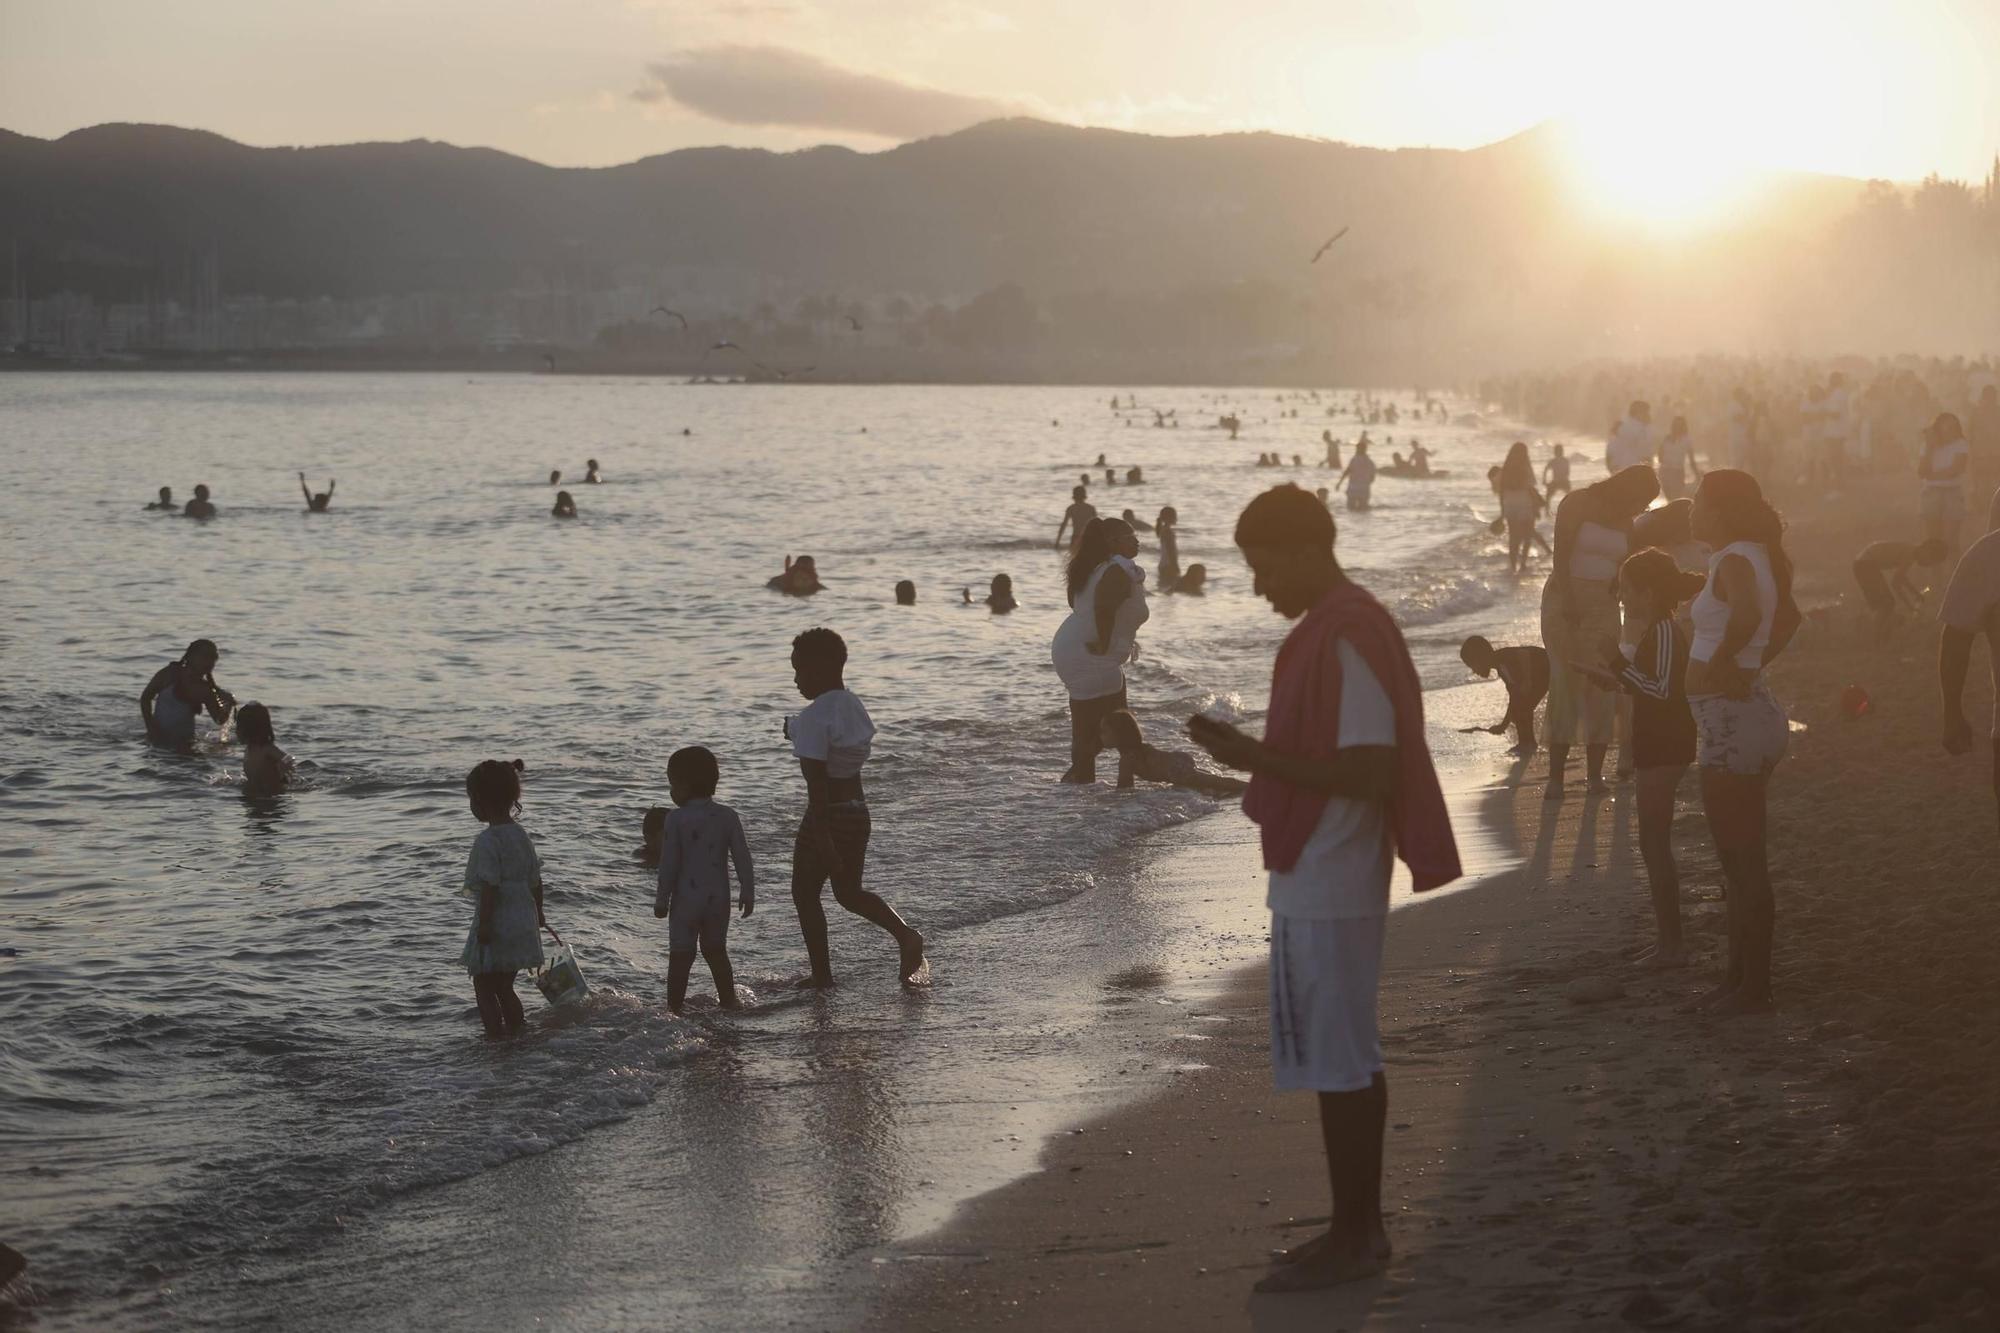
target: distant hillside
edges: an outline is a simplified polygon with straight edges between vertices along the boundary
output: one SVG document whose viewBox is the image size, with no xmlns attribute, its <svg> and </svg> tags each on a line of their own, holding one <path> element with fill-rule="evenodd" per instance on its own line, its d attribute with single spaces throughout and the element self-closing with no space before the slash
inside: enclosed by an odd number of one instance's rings
<svg viewBox="0 0 2000 1333">
<path fill-rule="evenodd" d="M 16 261 L 25 297 L 73 293 L 105 304 L 257 295 L 275 301 L 628 289 L 707 318 L 759 319 L 767 333 L 808 296 L 838 308 L 955 308 L 1011 284 L 1030 304 L 1026 337 L 1099 349 L 1179 346 L 1182 354 L 1221 356 L 1236 342 L 1284 356 L 1373 353 L 1420 366 L 1482 364 L 1558 340 L 1581 347 L 1632 312 L 1600 307 L 1637 300 L 1656 257 L 1635 258 L 1581 220 L 1548 133 L 1538 130 L 1476 151 L 1380 150 L 1261 133 L 1169 138 L 1008 119 L 869 155 L 832 147 L 787 154 L 719 148 L 680 151 L 613 168 L 552 168 L 501 153 L 421 141 L 300 149 L 247 147 L 207 133 L 155 126 L 105 125 L 46 141 L 0 131 L 0 266 Z M 1855 181 L 1789 179 L 1753 224 L 1703 253 L 1736 271 L 1768 249 L 1798 249 L 1859 197 Z M 1317 266 L 1307 260 L 1339 226 L 1352 230 Z"/>
</svg>

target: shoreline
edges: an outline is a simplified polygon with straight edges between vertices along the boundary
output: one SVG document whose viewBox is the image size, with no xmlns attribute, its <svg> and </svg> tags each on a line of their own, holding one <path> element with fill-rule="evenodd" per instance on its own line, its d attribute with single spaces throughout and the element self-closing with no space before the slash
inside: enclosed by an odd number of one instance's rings
<svg viewBox="0 0 2000 1333">
<path fill-rule="evenodd" d="M 905 1329 L 1017 1327 L 1490 1328 L 1495 1326 L 1989 1329 L 2000 1316 L 2000 1137 L 1990 1126 L 2000 1095 L 2000 989 L 1987 942 L 1997 928 L 1991 798 L 1984 765 L 1939 753 L 1926 668 L 1935 630 L 1873 636 L 1835 607 L 1773 673 L 1795 723 L 1792 752 L 1772 788 L 1772 855 L 1779 889 L 1778 1012 L 1724 1022 L 1682 1012 L 1721 970 L 1721 884 L 1692 776 L 1681 786 L 1677 832 L 1691 968 L 1655 974 L 1631 966 L 1624 953 L 1652 936 L 1629 785 L 1607 799 L 1543 807 L 1535 766 L 1488 794 L 1526 852 L 1520 868 L 1392 913 L 1381 995 L 1390 1095 L 1383 1195 L 1397 1254 L 1379 1278 L 1308 1296 L 1252 1296 L 1269 1252 L 1323 1225 L 1327 1198 L 1312 1099 L 1270 1089 L 1263 966 L 1239 969 L 1216 1004 L 1206 1064 L 1144 1102 L 1085 1121 L 1050 1142 L 1037 1173 L 971 1201 L 942 1229 L 878 1255 L 856 1284 L 872 1327 Z M 1789 534 L 1808 608 L 1840 588 L 1843 552 L 1883 518 L 1857 496 Z M 1876 710 L 1859 724 L 1840 716 L 1839 690 L 1858 680 L 1876 696 Z M 1600 1001 L 1571 986 L 1604 978 Z M 1976 669 L 1967 710 L 1986 701 Z"/>
</svg>

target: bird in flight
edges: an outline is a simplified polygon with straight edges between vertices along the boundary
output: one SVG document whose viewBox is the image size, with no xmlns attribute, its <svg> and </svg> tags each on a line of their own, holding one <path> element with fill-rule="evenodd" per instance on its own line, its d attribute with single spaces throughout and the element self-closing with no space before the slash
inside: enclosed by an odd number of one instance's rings
<svg viewBox="0 0 2000 1333">
<path fill-rule="evenodd" d="M 1347 233 L 1350 227 L 1344 226 L 1320 246 L 1313 256 L 1310 262 L 1315 263 L 1340 239 Z"/>
<path fill-rule="evenodd" d="M 770 369 L 734 342 L 726 339 L 718 341 L 711 345 L 709 351 L 732 350 L 742 355 L 761 372 L 768 374 L 772 373 Z"/>
<path fill-rule="evenodd" d="M 683 331 L 687 330 L 689 326 L 686 317 L 681 313 L 663 306 L 655 306 L 650 313 L 657 313 L 669 315 L 679 320 Z"/>
</svg>

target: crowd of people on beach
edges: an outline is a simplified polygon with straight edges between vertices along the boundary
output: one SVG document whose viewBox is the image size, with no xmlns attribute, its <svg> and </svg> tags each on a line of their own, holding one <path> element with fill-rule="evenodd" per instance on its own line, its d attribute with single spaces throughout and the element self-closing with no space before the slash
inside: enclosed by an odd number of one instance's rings
<svg viewBox="0 0 2000 1333">
<path fill-rule="evenodd" d="M 1070 700 L 1069 784 L 1095 783 L 1099 755 L 1115 751 L 1121 789 L 1152 781 L 1242 800 L 1260 831 L 1270 913 L 1271 1056 L 1278 1087 L 1316 1093 L 1333 1208 L 1326 1232 L 1281 1255 L 1259 1291 L 1307 1291 L 1377 1273 L 1389 1255 L 1380 1197 L 1387 1090 L 1376 1011 L 1392 861 L 1407 862 L 1418 893 L 1460 877 L 1457 847 L 1426 739 L 1422 688 L 1403 636 L 1388 612 L 1340 567 L 1329 497 L 1287 482 L 1256 495 L 1233 533 L 1257 594 L 1295 625 L 1277 652 L 1262 738 L 1206 714 L 1186 719 L 1186 735 L 1225 772 L 1149 742 L 1124 676 L 1150 613 L 1137 533 L 1148 531 L 1159 548 L 1152 589 L 1199 594 L 1207 571 L 1180 565 L 1175 508 L 1161 506 L 1152 522 L 1098 514 L 1083 472 L 1056 533 L 1068 610 L 1053 634 L 1049 655 Z M 1604 477 L 1574 486 L 1571 456 L 1558 447 L 1538 472 L 1523 441 L 1491 473 L 1513 572 L 1525 571 L 1533 545 L 1548 551 L 1539 644 L 1500 645 L 1474 635 L 1462 647 L 1467 668 L 1505 683 L 1509 703 L 1493 734 L 1513 730 L 1522 757 L 1548 747 L 1547 801 L 1567 799 L 1571 752 L 1582 745 L 1587 796 L 1606 794 L 1608 751 L 1620 737 L 1620 775 L 1636 781 L 1639 838 L 1658 935 L 1638 960 L 1655 968 L 1686 964 L 1672 828 L 1677 792 L 1694 766 L 1726 887 L 1728 950 L 1724 977 L 1700 1005 L 1721 1016 L 1770 1008 L 1774 910 L 1766 831 L 1767 788 L 1788 747 L 1788 718 L 1766 678 L 1803 623 L 1780 515 L 1757 476 L 1741 467 L 1703 466 L 1687 422 L 1707 419 L 1690 406 L 1656 437 L 1649 403 L 1638 400 L 1608 433 Z M 834 984 L 823 895 L 890 935 L 905 984 L 928 978 L 925 936 L 863 883 L 872 823 L 862 778 L 876 732 L 865 705 L 843 683 L 849 645 L 832 629 L 811 628 L 792 642 L 793 681 L 808 706 L 784 725 L 806 792 L 792 851 L 791 891 L 814 988 Z M 741 816 L 718 800 L 723 763 L 709 747 L 686 745 L 667 761 L 668 801 L 645 812 L 638 859 L 654 871 L 654 915 L 668 922 L 668 1006 L 680 1013 L 697 955 L 708 964 L 723 1009 L 740 1003 L 726 944 L 730 914 L 754 911 L 756 874 Z M 463 879 L 474 906 L 461 955 L 486 1034 L 504 1038 L 525 1024 L 515 978 L 545 966 L 542 864 L 518 822 L 525 765 L 489 758 L 466 775 L 467 804 L 479 824 Z M 191 745 L 200 715 L 238 726 L 247 791 L 281 790 L 292 771 L 265 706 L 238 701 L 216 681 L 217 645 L 202 638 L 152 677 L 138 701 L 147 736 L 161 745 Z M 1969 750 L 1972 735 L 1960 702 L 1975 635 L 2000 643 L 2000 530 L 1965 551 L 1941 599 L 1945 748 Z M 1874 615 L 1882 598 L 1917 600 L 1910 569 L 1942 564 L 1957 536 L 1872 542 L 1855 564 Z M 1941 413 L 1926 425 L 1918 476 L 1926 488 L 1975 470 Z M 1365 431 L 1345 464 L 1329 431 L 1325 467 L 1340 469 L 1351 509 L 1365 509 L 1374 471 Z M 790 554 L 768 588 L 798 597 L 823 591 L 814 557 Z M 997 574 L 983 603 L 996 615 L 1016 609 L 1011 576 Z M 1394 422 L 1397 407 L 1372 400 L 1352 407 L 1369 421 Z M 315 496 L 300 478 L 310 512 L 325 512 L 334 488 Z M 1446 415 L 1440 402 L 1420 396 L 1411 415 Z M 1535 517 L 1553 509 L 1553 541 L 1542 542 Z M 895 604 L 915 604 L 916 584 L 900 581 Z M 1108 486 L 1120 474 L 1098 456 Z"/>
</svg>

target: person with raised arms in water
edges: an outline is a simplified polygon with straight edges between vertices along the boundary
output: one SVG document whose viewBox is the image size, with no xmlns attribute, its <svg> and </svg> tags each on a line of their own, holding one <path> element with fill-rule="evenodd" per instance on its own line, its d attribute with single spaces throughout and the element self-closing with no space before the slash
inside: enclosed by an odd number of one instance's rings
<svg viewBox="0 0 2000 1333">
<path fill-rule="evenodd" d="M 1608 790 L 1603 780 L 1604 761 L 1616 731 L 1617 695 L 1599 687 L 1573 664 L 1601 661 L 1605 646 L 1620 643 L 1621 623 L 1616 586 L 1619 568 L 1631 549 L 1633 520 L 1658 497 L 1658 479 L 1650 465 L 1634 465 L 1564 497 L 1556 511 L 1553 560 L 1541 600 L 1541 627 L 1551 673 L 1549 704 L 1545 721 L 1550 763 L 1545 799 L 1556 802 L 1564 798 L 1567 759 L 1580 731 L 1586 748 L 1588 788 L 1594 795 Z"/>
<path fill-rule="evenodd" d="M 178 513 L 181 507 L 172 497 L 172 492 L 170 486 L 160 486 L 157 500 L 144 506 L 145 510 L 149 512 Z"/>
<path fill-rule="evenodd" d="M 795 839 L 792 892 L 812 971 L 805 985 L 821 989 L 835 984 L 821 894 L 830 880 L 837 904 L 889 932 L 899 947 L 898 976 L 906 984 L 920 984 L 927 975 L 923 935 L 908 924 L 883 899 L 863 887 L 864 864 L 872 827 L 861 776 L 876 730 L 862 702 L 843 683 L 848 650 L 840 634 L 819 626 L 798 635 L 793 644 L 791 657 L 796 687 L 809 705 L 784 725 L 807 787 L 807 809 Z"/>
<path fill-rule="evenodd" d="M 212 519 L 218 512 L 216 506 L 211 502 L 209 487 L 205 484 L 198 484 L 194 487 L 193 498 L 186 503 L 181 512 L 184 517 L 200 520 Z"/>
<path fill-rule="evenodd" d="M 1788 749 L 1789 718 L 1764 681 L 1765 669 L 1787 648 L 1802 619 L 1792 593 L 1793 567 L 1783 548 L 1783 521 L 1749 473 L 1720 468 L 1707 473 L 1695 492 L 1691 521 L 1694 537 L 1712 549 L 1706 586 L 1694 600 L 1686 689 L 1696 726 L 1703 803 L 1725 880 L 1729 949 L 1725 981 L 1702 1000 L 1702 1007 L 1724 1014 L 1759 1013 L 1772 1007 L 1771 970 L 1775 913 L 1767 850 L 1767 796 L 1770 777 Z"/>
<path fill-rule="evenodd" d="M 139 707 L 148 739 L 156 744 L 184 749 L 194 745 L 197 715 L 205 710 L 218 726 L 226 724 L 235 707 L 235 697 L 215 683 L 213 672 L 219 659 L 219 648 L 209 639 L 197 639 L 189 644 L 181 659 L 167 665 L 154 674 L 139 698 Z"/>
<path fill-rule="evenodd" d="M 1053 543 L 1057 549 L 1065 549 L 1064 534 L 1066 530 L 1071 534 L 1066 548 L 1073 551 L 1081 540 L 1084 529 L 1097 518 L 1097 510 L 1087 500 L 1087 487 L 1081 484 L 1072 488 L 1072 502 L 1065 511 Z"/>
<path fill-rule="evenodd" d="M 1256 1290 L 1282 1293 L 1321 1289 L 1379 1273 L 1391 1250 L 1382 1214 L 1381 1179 L 1388 1096 L 1377 1018 L 1377 995 L 1394 858 L 1408 862 L 1418 894 L 1448 884 L 1462 874 L 1450 820 L 1425 737 L 1422 685 L 1397 625 L 1377 600 L 1349 579 L 1335 557 L 1335 519 L 1310 493 L 1286 484 L 1255 497 L 1240 516 L 1234 537 L 1254 575 L 1254 588 L 1281 616 L 1298 621 L 1277 654 L 1263 740 L 1203 716 L 1189 719 L 1189 735 L 1222 764 L 1251 774 L 1243 809 L 1259 827 L 1268 883 L 1272 1063 L 1277 1087 L 1315 1092 L 1333 1206 L 1328 1231 L 1286 1252 Z"/>
<path fill-rule="evenodd" d="M 298 478 L 302 493 L 306 501 L 308 513 L 326 513 L 329 509 L 336 482 L 330 478 L 326 492 L 316 494 L 311 491 L 306 481 L 304 472 L 299 472 Z"/>
<path fill-rule="evenodd" d="M 1066 579 L 1070 613 L 1056 631 L 1051 644 L 1051 659 L 1069 695 L 1072 727 L 1070 766 L 1061 781 L 1086 785 L 1095 781 L 1095 760 L 1103 745 L 1099 723 L 1111 712 L 1128 707 L 1123 666 L 1136 655 L 1136 633 L 1149 617 L 1142 571 L 1136 566 L 1137 540 L 1121 519 L 1094 519 L 1070 559 Z"/>
<path fill-rule="evenodd" d="M 1943 746 L 1950 755 L 1969 754 L 1974 744 L 1972 727 L 1964 712 L 1963 696 L 1975 637 L 1985 635 L 1994 703 L 1991 736 L 1995 805 L 2000 808 L 2000 528 L 1974 542 L 1959 561 L 1944 594 L 1939 617 L 1943 627 L 1938 650 L 1938 671 L 1944 718 Z"/>
</svg>

